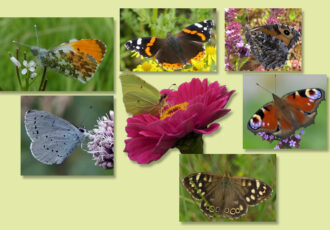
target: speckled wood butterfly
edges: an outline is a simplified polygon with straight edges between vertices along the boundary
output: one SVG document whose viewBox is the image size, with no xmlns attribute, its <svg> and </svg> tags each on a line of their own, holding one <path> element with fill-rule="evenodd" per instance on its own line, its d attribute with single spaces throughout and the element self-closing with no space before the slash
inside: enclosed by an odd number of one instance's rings
<svg viewBox="0 0 330 230">
<path fill-rule="evenodd" d="M 270 197 L 272 193 L 272 188 L 262 181 L 257 179 L 244 177 L 235 177 L 225 176 L 209 173 L 194 173 L 184 178 L 182 182 L 184 186 L 194 199 L 201 200 L 200 208 L 203 213 L 209 217 L 214 217 L 216 214 L 221 215 L 227 218 L 234 219 L 238 218 L 246 214 L 249 206 L 254 206 Z"/>
</svg>

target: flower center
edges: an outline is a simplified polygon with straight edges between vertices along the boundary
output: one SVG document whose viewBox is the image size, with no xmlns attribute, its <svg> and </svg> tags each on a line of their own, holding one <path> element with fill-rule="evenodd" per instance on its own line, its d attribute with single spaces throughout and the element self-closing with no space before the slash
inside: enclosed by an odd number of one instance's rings
<svg viewBox="0 0 330 230">
<path fill-rule="evenodd" d="M 183 110 L 187 110 L 187 107 L 189 103 L 187 102 L 183 102 L 185 103 L 178 104 L 171 107 L 170 107 L 161 113 L 160 120 L 164 120 L 164 119 L 173 115 L 176 111 Z"/>
<path fill-rule="evenodd" d="M 144 62 L 142 65 L 142 69 L 145 71 L 150 71 L 152 69 L 152 65 L 148 62 Z"/>
</svg>

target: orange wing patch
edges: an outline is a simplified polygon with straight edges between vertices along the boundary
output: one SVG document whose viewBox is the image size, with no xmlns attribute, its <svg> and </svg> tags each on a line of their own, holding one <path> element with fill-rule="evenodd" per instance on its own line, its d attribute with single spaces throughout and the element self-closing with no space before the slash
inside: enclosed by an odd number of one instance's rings
<svg viewBox="0 0 330 230">
<path fill-rule="evenodd" d="M 70 42 L 70 44 L 77 53 L 82 53 L 87 54 L 93 57 L 97 62 L 99 65 L 102 60 L 106 51 L 106 46 L 101 41 L 94 39 L 83 39 L 85 40 L 81 40 Z"/>
</svg>

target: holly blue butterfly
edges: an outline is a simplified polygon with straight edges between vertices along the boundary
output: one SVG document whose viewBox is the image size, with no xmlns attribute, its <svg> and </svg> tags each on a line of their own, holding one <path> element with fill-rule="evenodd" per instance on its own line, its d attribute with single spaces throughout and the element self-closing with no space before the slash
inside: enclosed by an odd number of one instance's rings
<svg viewBox="0 0 330 230">
<path fill-rule="evenodd" d="M 84 128 L 78 128 L 69 122 L 61 118 L 46 112 L 42 111 L 32 110 L 28 110 L 25 115 L 25 125 L 26 131 L 32 142 L 31 141 L 30 149 L 33 157 L 42 163 L 49 165 L 56 164 L 60 164 L 69 156 L 70 156 L 77 146 L 83 142 L 85 138 L 88 134 Z"/>
</svg>

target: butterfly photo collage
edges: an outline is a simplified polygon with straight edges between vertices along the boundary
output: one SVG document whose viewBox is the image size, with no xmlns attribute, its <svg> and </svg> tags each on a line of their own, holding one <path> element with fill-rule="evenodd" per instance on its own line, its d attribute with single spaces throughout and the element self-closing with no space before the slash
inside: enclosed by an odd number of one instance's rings
<svg viewBox="0 0 330 230">
<path fill-rule="evenodd" d="M 322 151 L 327 150 L 327 78 L 325 74 L 303 74 L 302 55 L 302 8 L 228 8 L 224 9 L 206 8 L 120 8 L 118 18 L 0 18 L 0 22 L 5 25 L 0 32 L 0 37 L 6 41 L 0 64 L 4 73 L 0 75 L 0 91 L 20 92 L 21 143 L 20 170 L 21 177 L 49 176 L 103 176 L 116 179 L 123 162 L 152 174 L 154 169 L 167 162 L 171 154 L 177 156 L 178 206 L 178 222 L 277 222 L 279 208 L 277 204 L 278 158 L 287 152 L 294 152 L 297 156 L 303 150 Z M 232 152 L 220 147 L 230 140 L 241 148 L 241 152 Z M 228 133 L 233 123 L 238 127 L 233 135 Z M 240 111 L 234 110 L 233 106 L 241 98 Z M 219 10 L 223 11 L 224 18 L 219 18 Z M 238 88 L 237 81 L 244 83 Z M 229 77 L 220 76 L 225 72 Z"/>
</svg>

